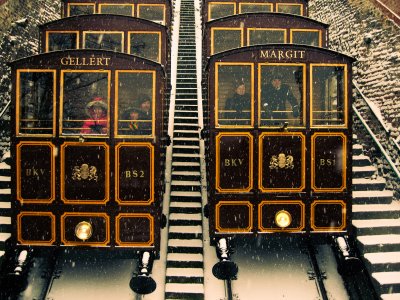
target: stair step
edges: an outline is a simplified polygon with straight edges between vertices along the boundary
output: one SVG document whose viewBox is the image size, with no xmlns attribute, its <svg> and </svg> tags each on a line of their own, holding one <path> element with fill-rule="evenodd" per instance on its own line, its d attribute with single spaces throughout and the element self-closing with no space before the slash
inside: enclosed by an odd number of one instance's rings
<svg viewBox="0 0 400 300">
<path fill-rule="evenodd" d="M 177 253 L 168 253 L 167 256 L 167 261 L 188 261 L 203 262 L 203 255 L 198 253 L 194 254 L 190 253 L 186 254 L 182 253 L 181 254 Z"/>
<path fill-rule="evenodd" d="M 166 276 L 183 277 L 204 277 L 204 272 L 202 268 L 168 268 L 166 274 Z"/>
<path fill-rule="evenodd" d="M 363 152 L 363 146 L 359 144 L 353 144 L 352 148 L 353 150 L 353 155 L 361 155 Z"/>
<path fill-rule="evenodd" d="M 169 239 L 168 242 L 168 246 L 171 247 L 195 247 L 202 248 L 203 246 L 202 240 L 200 239 Z"/>
<path fill-rule="evenodd" d="M 353 178 L 363 178 L 370 177 L 375 174 L 376 170 L 376 167 L 372 166 L 354 166 L 352 169 Z"/>
<path fill-rule="evenodd" d="M 202 220 L 202 216 L 201 213 L 192 214 L 178 213 L 171 213 L 169 217 L 169 220 L 178 220 L 200 221 Z"/>
<path fill-rule="evenodd" d="M 371 204 L 388 204 L 392 202 L 393 198 L 393 191 L 388 190 L 378 191 L 372 190 L 368 190 L 370 191 L 353 191 L 352 194 L 353 200 L 353 204 L 362 204 L 366 203 Z"/>
<path fill-rule="evenodd" d="M 374 190 L 383 190 L 386 186 L 386 180 L 380 177 L 375 179 L 357 178 L 353 178 L 352 182 L 353 186 L 353 191 L 357 191 Z"/>
<path fill-rule="evenodd" d="M 375 272 L 387 272 L 400 271 L 400 251 L 395 252 L 391 252 L 369 253 L 365 253 L 364 255 L 366 266 L 370 273 Z"/>
<path fill-rule="evenodd" d="M 388 218 L 400 218 L 400 203 L 396 201 L 391 202 L 393 203 L 387 204 L 367 204 L 353 205 L 352 207 L 353 219 L 363 219 L 371 218 L 376 219 L 383 218 L 381 219 Z"/>
<path fill-rule="evenodd" d="M 353 166 L 367 166 L 371 165 L 371 162 L 369 157 L 365 155 L 353 155 L 352 160 Z"/>
<path fill-rule="evenodd" d="M 372 273 L 372 277 L 376 288 L 379 292 L 379 294 L 392 293 L 399 293 L 400 291 L 400 271 L 396 271 L 398 272 L 376 272 Z"/>
<path fill-rule="evenodd" d="M 174 283 L 166 283 L 165 289 L 166 293 L 177 293 L 181 295 L 184 294 L 190 295 L 190 298 L 176 298 L 179 299 L 194 299 L 192 298 L 193 294 L 203 294 L 204 292 L 204 285 L 202 284 L 194 284 Z"/>
<path fill-rule="evenodd" d="M 176 233 L 183 233 L 198 234 L 202 234 L 202 226 L 170 226 L 169 228 L 169 232 Z"/>
<path fill-rule="evenodd" d="M 365 253 L 380 252 L 385 252 L 400 251 L 400 234 L 387 234 L 383 235 L 373 235 L 357 236 L 357 243 L 359 250 Z"/>
<path fill-rule="evenodd" d="M 381 294 L 380 297 L 382 300 L 400 300 L 400 293 L 393 293 L 389 294 Z"/>
<path fill-rule="evenodd" d="M 352 224 L 357 230 L 357 235 L 371 235 L 392 234 L 390 233 L 399 234 L 400 232 L 400 219 L 370 219 L 368 220 L 353 220 Z"/>
</svg>

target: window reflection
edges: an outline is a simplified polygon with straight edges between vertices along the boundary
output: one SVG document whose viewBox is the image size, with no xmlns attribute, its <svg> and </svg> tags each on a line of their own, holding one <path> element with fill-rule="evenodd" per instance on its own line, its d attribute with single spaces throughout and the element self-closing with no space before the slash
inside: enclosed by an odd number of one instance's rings
<svg viewBox="0 0 400 300">
<path fill-rule="evenodd" d="M 302 5 L 300 4 L 284 4 L 278 3 L 277 6 L 277 12 L 284 13 L 292 14 L 297 15 L 302 15 Z"/>
<path fill-rule="evenodd" d="M 286 43 L 286 30 L 278 29 L 249 29 L 249 45 L 255 45 L 271 43 Z"/>
<path fill-rule="evenodd" d="M 311 46 L 320 47 L 320 32 L 318 31 L 304 30 L 292 30 L 292 43 L 298 44 L 302 44 Z"/>
<path fill-rule="evenodd" d="M 140 57 L 146 58 L 155 61 L 160 62 L 160 40 L 161 34 L 158 32 L 131 32 L 130 35 L 130 54 L 136 55 Z"/>
<path fill-rule="evenodd" d="M 273 6 L 272 4 L 264 3 L 240 3 L 239 5 L 240 13 L 247 13 L 266 12 L 272 12 L 273 10 Z"/>
<path fill-rule="evenodd" d="M 94 49 L 109 50 L 113 51 L 122 52 L 123 48 L 123 33 L 114 33 L 98 32 L 100 33 L 92 32 L 84 32 L 84 49 Z"/>
<path fill-rule="evenodd" d="M 216 98 L 216 104 L 218 107 L 218 124 L 228 126 L 230 125 L 235 126 L 252 126 L 252 101 L 253 97 L 252 92 L 252 65 L 218 65 L 218 78 Z"/>
<path fill-rule="evenodd" d="M 147 135 L 152 135 L 153 121 L 153 110 L 154 106 L 153 91 L 154 88 L 153 83 L 154 73 L 144 72 L 122 72 L 118 72 L 117 82 L 118 90 L 118 109 L 117 113 L 118 117 L 118 135 L 140 136 Z"/>
<path fill-rule="evenodd" d="M 265 65 L 261 66 L 260 81 L 261 90 L 260 101 L 260 126 L 284 126 L 286 122 L 290 126 L 299 126 L 303 125 L 302 111 L 303 95 L 303 66 L 292 66 Z"/>
<path fill-rule="evenodd" d="M 77 49 L 78 47 L 78 34 L 74 32 L 49 32 L 48 35 L 48 46 L 47 51 L 67 50 L 68 49 Z"/>
<path fill-rule="evenodd" d="M 62 95 L 62 134 L 106 135 L 108 132 L 108 116 L 109 72 L 105 71 L 83 72 L 69 72 L 67 71 L 62 73 L 62 82 L 63 86 Z"/>
<path fill-rule="evenodd" d="M 90 14 L 94 14 L 95 12 L 95 5 L 93 4 L 69 4 L 68 6 L 69 10 L 68 12 L 68 16 L 73 16 Z"/>
<path fill-rule="evenodd" d="M 212 50 L 213 48 L 212 54 L 213 54 L 228 50 L 241 47 L 242 45 L 242 30 L 240 29 L 214 29 L 213 27 L 212 36 Z"/>
<path fill-rule="evenodd" d="M 165 19 L 164 15 L 165 6 L 163 5 L 155 5 L 157 4 L 149 5 L 139 4 L 138 7 L 138 17 L 141 18 L 145 19 L 164 25 L 165 23 Z"/>
<path fill-rule="evenodd" d="M 345 94 L 345 66 L 312 66 L 312 125 L 331 125 L 331 126 L 344 124 L 345 110 L 344 112 Z"/>
<path fill-rule="evenodd" d="M 227 16 L 234 15 L 236 12 L 236 8 L 234 3 L 209 3 L 209 20 L 211 20 L 221 18 Z"/>
<path fill-rule="evenodd" d="M 131 16 L 135 15 L 132 13 L 134 12 L 133 5 L 123 4 L 124 5 L 100 4 L 100 13 L 103 14 L 113 14 L 120 15 Z"/>
<path fill-rule="evenodd" d="M 19 134 L 53 134 L 53 122 L 54 80 L 55 72 L 19 72 L 19 89 L 17 102 L 19 102 Z"/>
</svg>

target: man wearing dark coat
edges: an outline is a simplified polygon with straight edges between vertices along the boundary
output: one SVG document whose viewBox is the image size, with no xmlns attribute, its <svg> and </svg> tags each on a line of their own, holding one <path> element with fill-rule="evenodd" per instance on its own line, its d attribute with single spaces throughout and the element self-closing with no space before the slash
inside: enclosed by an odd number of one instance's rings
<svg viewBox="0 0 400 300">
<path fill-rule="evenodd" d="M 272 78 L 271 83 L 263 84 L 262 89 L 262 103 L 261 101 L 262 110 L 266 112 L 266 119 L 288 119 L 286 105 L 287 101 L 291 106 L 292 110 L 294 119 L 299 117 L 299 106 L 296 99 L 293 94 L 289 85 L 283 84 L 280 76 L 277 75 Z"/>
</svg>

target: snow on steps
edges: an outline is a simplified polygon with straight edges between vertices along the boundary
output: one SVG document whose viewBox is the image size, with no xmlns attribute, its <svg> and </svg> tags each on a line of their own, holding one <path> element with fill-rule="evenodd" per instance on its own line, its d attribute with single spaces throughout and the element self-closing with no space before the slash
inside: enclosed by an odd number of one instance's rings
<svg viewBox="0 0 400 300">
<path fill-rule="evenodd" d="M 2 157 L 2 161 L 0 164 L 0 263 L 5 253 L 5 245 L 6 241 L 10 238 L 11 234 L 11 198 L 11 191 L 10 187 L 11 179 L 11 167 L 8 162 L 10 159 L 10 153 L 8 152 Z"/>
<path fill-rule="evenodd" d="M 393 191 L 389 191 L 385 190 L 386 183 L 384 179 L 379 177 L 375 179 L 368 178 L 376 173 L 375 167 L 371 165 L 370 158 L 362 154 L 362 146 L 358 145 L 353 145 L 353 204 L 352 208 L 353 218 L 352 224 L 356 231 L 358 248 L 363 255 L 363 260 L 368 271 L 371 276 L 374 287 L 381 299 L 389 300 L 396 299 L 400 299 L 400 203 L 393 200 Z"/>
</svg>

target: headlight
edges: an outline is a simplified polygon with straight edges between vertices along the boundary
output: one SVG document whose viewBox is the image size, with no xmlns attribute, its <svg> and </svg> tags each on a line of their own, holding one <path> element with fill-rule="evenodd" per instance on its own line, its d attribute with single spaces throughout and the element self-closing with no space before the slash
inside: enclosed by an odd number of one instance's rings
<svg viewBox="0 0 400 300">
<path fill-rule="evenodd" d="M 83 221 L 82 220 L 75 228 L 75 236 L 84 241 L 89 239 L 91 237 L 92 233 L 92 227 L 90 223 Z"/>
<path fill-rule="evenodd" d="M 284 228 L 288 227 L 291 223 L 292 222 L 292 218 L 290 213 L 284 210 L 280 210 L 282 211 L 278 211 L 275 216 L 275 222 L 279 227 Z"/>
</svg>

